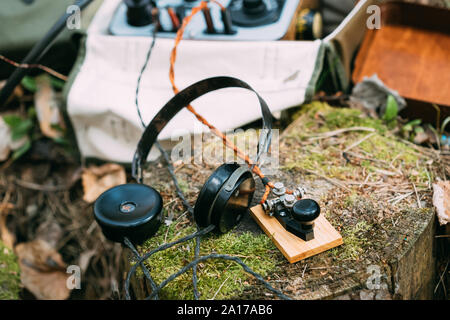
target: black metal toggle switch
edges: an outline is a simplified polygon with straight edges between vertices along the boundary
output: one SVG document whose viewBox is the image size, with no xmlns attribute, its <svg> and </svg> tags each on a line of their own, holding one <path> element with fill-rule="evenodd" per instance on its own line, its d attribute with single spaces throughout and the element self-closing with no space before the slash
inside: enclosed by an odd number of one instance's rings
<svg viewBox="0 0 450 320">
<path fill-rule="evenodd" d="M 185 15 L 186 9 L 184 5 L 180 5 L 176 7 L 175 11 L 178 18 L 180 22 L 180 24 L 182 24 L 184 19 L 186 15 L 186 13 Z"/>
<path fill-rule="evenodd" d="M 227 34 L 232 34 L 237 33 L 235 32 L 237 31 L 233 30 L 231 16 L 229 11 L 225 8 L 223 9 L 221 9 L 221 17 L 224 27 L 224 33 Z"/>
</svg>

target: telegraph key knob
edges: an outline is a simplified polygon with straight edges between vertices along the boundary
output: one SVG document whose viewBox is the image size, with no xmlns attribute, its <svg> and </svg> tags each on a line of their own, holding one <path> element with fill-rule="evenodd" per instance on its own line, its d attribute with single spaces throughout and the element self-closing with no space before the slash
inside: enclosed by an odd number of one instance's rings
<svg viewBox="0 0 450 320">
<path fill-rule="evenodd" d="M 262 14 L 266 12 L 266 5 L 263 0 L 243 0 L 243 9 L 246 14 L 253 15 L 258 15 Z"/>
<path fill-rule="evenodd" d="M 124 0 L 127 7 L 127 21 L 129 25 L 137 27 L 144 26 L 148 25 L 152 23 L 152 16 L 151 12 L 152 8 L 152 4 L 151 0 Z"/>
<path fill-rule="evenodd" d="M 320 208 L 319 204 L 315 201 L 311 199 L 304 199 L 297 201 L 294 205 L 292 209 L 292 216 L 295 220 L 299 222 L 304 226 L 312 225 L 315 219 L 317 219 L 320 214 Z"/>
<path fill-rule="evenodd" d="M 131 243 L 140 244 L 155 234 L 161 223 L 162 215 L 161 215 L 163 203 L 161 196 L 156 190 L 148 186 L 141 184 L 124 184 L 109 189 L 99 196 L 94 205 L 94 216 L 100 226 L 105 237 L 112 241 L 119 242 L 123 242 L 124 237 L 130 238 Z"/>
</svg>

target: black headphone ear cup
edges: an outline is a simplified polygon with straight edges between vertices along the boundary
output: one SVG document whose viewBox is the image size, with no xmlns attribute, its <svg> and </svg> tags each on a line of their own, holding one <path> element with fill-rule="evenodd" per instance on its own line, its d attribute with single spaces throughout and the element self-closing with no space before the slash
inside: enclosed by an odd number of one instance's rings
<svg viewBox="0 0 450 320">
<path fill-rule="evenodd" d="M 247 212 L 253 198 L 255 190 L 255 181 L 252 175 L 249 171 L 245 171 L 238 179 L 231 188 L 223 187 L 220 191 L 213 205 L 211 213 L 211 223 L 216 226 L 215 231 L 222 234 L 229 231 L 239 224 L 243 217 Z"/>
<path fill-rule="evenodd" d="M 209 216 L 209 213 L 216 197 L 220 189 L 230 176 L 239 166 L 238 164 L 233 163 L 229 164 L 223 164 L 212 173 L 207 180 L 203 186 L 196 201 L 194 208 L 194 219 L 196 223 L 200 228 L 204 228 L 210 225 L 211 223 Z"/>
<path fill-rule="evenodd" d="M 255 182 L 251 173 L 246 167 L 243 167 L 236 163 L 225 164 L 218 168 L 208 179 L 201 191 L 197 200 L 194 210 L 194 218 L 197 224 L 201 229 L 212 224 L 216 227 L 215 231 L 219 233 L 225 233 L 238 224 L 250 205 L 255 189 Z"/>
<path fill-rule="evenodd" d="M 148 186 L 141 184 L 124 184 L 109 189 L 99 196 L 94 205 L 94 216 L 106 238 L 115 242 L 123 242 L 124 237 L 130 238 L 131 243 L 140 244 L 155 234 L 161 225 L 163 202 L 160 194 L 154 189 Z"/>
</svg>

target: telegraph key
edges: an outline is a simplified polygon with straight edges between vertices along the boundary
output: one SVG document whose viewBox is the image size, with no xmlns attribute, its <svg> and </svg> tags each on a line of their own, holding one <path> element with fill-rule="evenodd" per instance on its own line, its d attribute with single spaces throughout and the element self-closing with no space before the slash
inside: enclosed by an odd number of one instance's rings
<svg viewBox="0 0 450 320">
<path fill-rule="evenodd" d="M 256 222 L 272 240 L 289 262 L 293 263 L 340 245 L 343 243 L 341 236 L 320 212 L 319 204 L 313 200 L 304 198 L 306 191 L 304 187 L 298 187 L 294 190 L 288 192 L 282 182 L 276 182 L 272 191 L 275 198 L 267 200 L 261 205 L 253 206 L 250 211 Z"/>
<path fill-rule="evenodd" d="M 210 40 L 264 40 L 268 41 L 288 38 L 288 31 L 295 27 L 296 14 L 299 7 L 299 0 L 216 0 L 224 7 L 222 8 L 216 3 L 210 2 L 207 9 L 194 16 L 185 31 L 185 39 Z M 109 30 L 111 34 L 119 36 L 151 36 L 156 25 L 158 25 L 157 36 L 163 38 L 174 38 L 184 18 L 191 13 L 192 8 L 199 5 L 200 0 L 160 0 L 155 2 L 151 0 L 124 0 L 118 7 L 110 23 Z"/>
<path fill-rule="evenodd" d="M 279 182 L 274 184 L 275 187 L 273 193 L 277 198 L 263 202 L 263 208 L 268 215 L 274 216 L 287 231 L 306 241 L 314 239 L 314 222 L 319 216 L 320 212 L 320 208 L 317 202 L 311 199 L 305 199 L 297 200 L 297 198 L 303 197 L 305 193 L 305 189 L 301 187 L 297 188 L 292 194 L 286 194 L 286 190 L 283 183 Z"/>
</svg>

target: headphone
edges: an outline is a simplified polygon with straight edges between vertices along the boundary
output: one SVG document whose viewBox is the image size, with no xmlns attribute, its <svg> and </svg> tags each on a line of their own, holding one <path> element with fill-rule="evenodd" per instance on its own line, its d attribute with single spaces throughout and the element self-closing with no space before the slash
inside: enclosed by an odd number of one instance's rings
<svg viewBox="0 0 450 320">
<path fill-rule="evenodd" d="M 175 115 L 193 101 L 203 95 L 216 90 L 233 87 L 248 89 L 257 95 L 261 109 L 263 126 L 259 137 L 257 154 L 255 164 L 259 161 L 260 156 L 269 150 L 271 141 L 272 115 L 267 104 L 259 94 L 245 82 L 232 77 L 214 77 L 197 82 L 181 91 L 163 106 L 145 129 L 139 141 L 132 163 L 132 175 L 136 182 L 116 186 L 102 193 L 94 203 L 94 217 L 100 226 L 105 237 L 114 242 L 123 242 L 126 237 L 133 243 L 140 244 L 155 234 L 161 225 L 162 217 L 163 200 L 159 192 L 150 186 L 143 184 L 143 176 L 142 171 L 151 148 L 156 141 L 158 135 Z M 213 231 L 219 234 L 226 233 L 237 225 L 249 208 L 255 189 L 255 181 L 250 166 L 236 163 L 224 163 L 216 169 L 204 184 L 196 201 L 193 214 L 195 222 L 200 229 L 213 226 Z"/>
</svg>

